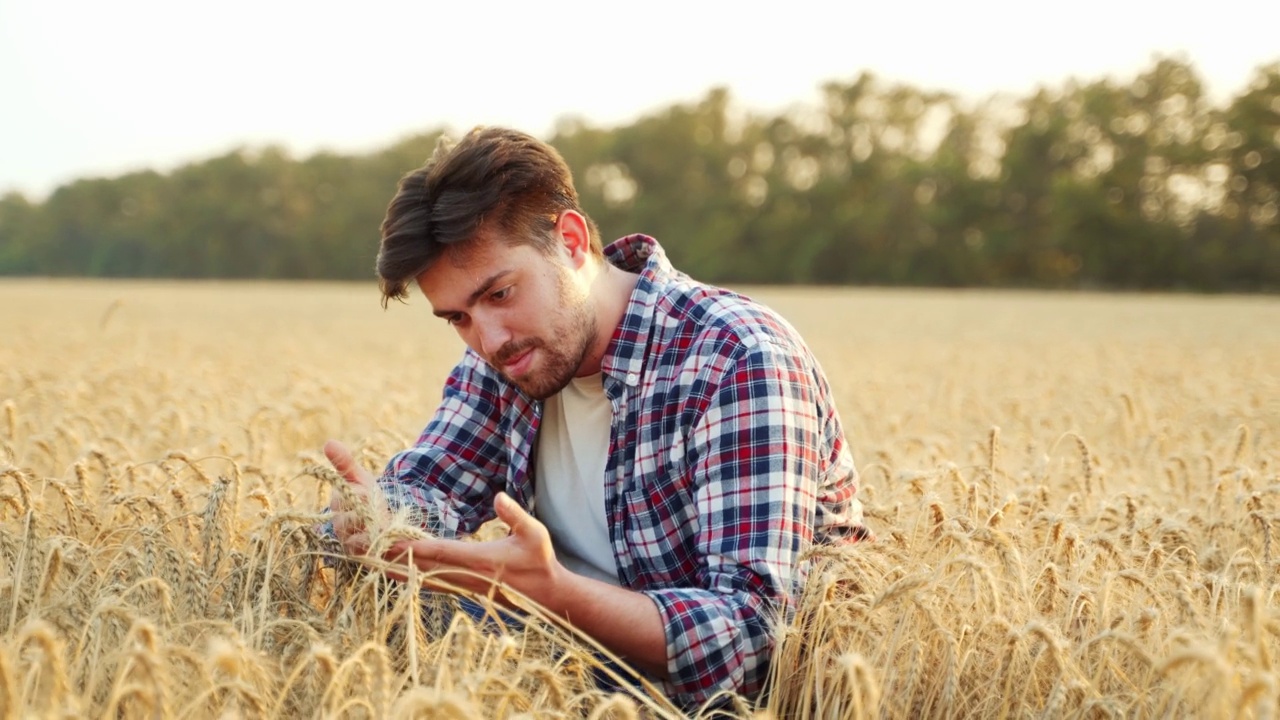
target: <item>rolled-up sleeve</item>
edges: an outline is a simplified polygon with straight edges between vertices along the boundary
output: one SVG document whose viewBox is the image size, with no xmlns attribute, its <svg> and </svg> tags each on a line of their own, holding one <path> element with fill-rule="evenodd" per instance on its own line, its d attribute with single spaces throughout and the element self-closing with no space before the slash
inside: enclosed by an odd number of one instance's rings
<svg viewBox="0 0 1280 720">
<path fill-rule="evenodd" d="M 696 512 L 695 552 L 699 561 L 695 587 L 644 590 L 657 604 L 665 624 L 671 689 L 685 705 L 703 702 L 722 690 L 753 695 L 764 685 L 775 641 L 776 621 L 788 612 L 802 578 L 800 555 L 813 541 L 816 499 L 824 464 L 821 455 L 823 424 L 813 369 L 800 353 L 758 336 L 748 336 L 714 373 L 699 418 L 686 435 L 686 466 Z"/>
<path fill-rule="evenodd" d="M 498 382 L 475 355 L 469 351 L 446 380 L 441 403 L 414 446 L 391 457 L 379 482 L 392 511 L 403 510 L 416 522 L 440 537 L 455 537 L 471 534 L 493 516 L 492 499 L 504 485 L 507 453 L 501 428 L 501 389 Z"/>
</svg>

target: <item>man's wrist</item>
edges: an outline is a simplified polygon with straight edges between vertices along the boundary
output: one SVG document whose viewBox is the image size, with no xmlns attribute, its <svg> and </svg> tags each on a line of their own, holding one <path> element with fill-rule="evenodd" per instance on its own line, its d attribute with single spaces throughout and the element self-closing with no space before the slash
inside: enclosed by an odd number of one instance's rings
<svg viewBox="0 0 1280 720">
<path fill-rule="evenodd" d="M 547 584 L 543 590 L 544 596 L 539 602 L 554 613 L 563 617 L 568 617 L 573 599 L 577 594 L 578 584 L 582 578 L 569 570 L 554 557 Z"/>
</svg>

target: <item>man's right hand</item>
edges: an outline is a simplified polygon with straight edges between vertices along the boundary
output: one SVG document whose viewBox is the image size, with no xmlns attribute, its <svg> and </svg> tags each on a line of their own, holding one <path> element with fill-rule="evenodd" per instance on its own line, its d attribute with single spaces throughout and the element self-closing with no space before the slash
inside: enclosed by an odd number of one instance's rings
<svg viewBox="0 0 1280 720">
<path fill-rule="evenodd" d="M 364 555 L 370 546 L 368 534 L 355 508 L 348 505 L 340 488 L 335 487 L 331 494 L 330 507 L 335 534 L 348 552 L 354 555 Z M 329 461 L 346 482 L 351 493 L 355 495 L 358 502 L 368 503 L 375 494 L 376 479 L 359 465 L 345 445 L 335 440 L 328 440 L 324 446 L 324 452 Z M 376 505 L 368 509 L 372 513 L 386 513 L 385 509 Z"/>
</svg>

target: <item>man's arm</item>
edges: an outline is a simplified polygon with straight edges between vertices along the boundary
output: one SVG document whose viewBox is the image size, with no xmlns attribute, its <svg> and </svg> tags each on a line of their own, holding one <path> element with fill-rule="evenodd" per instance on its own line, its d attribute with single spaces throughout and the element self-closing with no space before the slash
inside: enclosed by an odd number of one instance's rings
<svg viewBox="0 0 1280 720">
<path fill-rule="evenodd" d="M 774 650 L 777 623 L 786 619 L 805 573 L 799 557 L 813 543 L 818 488 L 827 466 L 822 417 L 826 405 L 816 379 L 820 376 L 806 348 L 788 333 L 775 339 L 765 332 L 742 333 L 742 327 L 706 339 L 706 352 L 700 353 L 699 392 L 688 395 L 685 415 L 697 418 L 686 434 L 682 451 L 693 507 L 691 544 L 699 565 L 690 586 L 648 588 L 642 591 L 657 603 L 667 634 L 670 683 L 685 705 L 701 702 L 724 690 L 754 695 L 765 683 Z"/>
<path fill-rule="evenodd" d="M 486 365 L 469 350 L 446 379 L 442 400 L 414 446 L 392 457 L 381 476 L 376 478 L 358 465 L 343 444 L 332 440 L 325 444 L 325 455 L 345 480 L 357 503 L 372 503 L 363 514 L 376 513 L 385 521 L 392 513 L 403 512 L 409 522 L 437 536 L 456 537 L 470 534 L 493 516 L 492 497 L 504 486 L 507 456 L 501 425 L 502 388 Z M 331 493 L 332 531 L 349 554 L 365 554 L 369 540 L 361 513 L 346 505 L 341 487 Z"/>
<path fill-rule="evenodd" d="M 441 401 L 414 446 L 392 457 L 377 482 L 391 511 L 407 509 L 412 521 L 437 536 L 457 537 L 471 534 L 493 517 L 493 496 L 505 486 L 510 452 L 502 426 L 503 387 L 488 367 L 469 349 L 446 380 Z"/>
<path fill-rule="evenodd" d="M 555 557 L 550 535 L 545 526 L 503 492 L 495 498 L 496 515 L 512 529 L 508 537 L 488 542 L 466 542 L 444 539 L 430 539 L 402 542 L 393 547 L 385 559 L 407 563 L 410 557 L 419 570 L 432 574 L 433 578 L 484 595 L 497 583 L 503 583 L 570 623 L 627 661 L 661 678 L 667 676 L 667 649 L 665 629 L 656 604 L 646 595 L 569 572 Z"/>
</svg>

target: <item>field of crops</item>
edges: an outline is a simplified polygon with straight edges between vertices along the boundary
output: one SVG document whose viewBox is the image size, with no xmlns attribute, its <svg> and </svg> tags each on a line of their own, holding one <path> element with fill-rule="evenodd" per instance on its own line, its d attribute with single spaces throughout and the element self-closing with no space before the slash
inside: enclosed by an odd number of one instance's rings
<svg viewBox="0 0 1280 720">
<path fill-rule="evenodd" d="M 765 703 L 731 702 L 732 713 L 765 717 L 1275 717 L 1280 711 L 1280 547 L 1280 302 L 1277 298 L 803 289 L 748 291 L 783 312 L 809 340 L 829 374 L 863 479 L 862 496 L 878 542 L 820 554 L 794 622 L 781 628 L 773 691 Z M 426 635 L 415 590 L 321 561 L 325 548 L 312 529 L 332 481 L 319 448 L 330 437 L 345 440 L 372 469 L 414 438 L 438 400 L 442 379 L 463 346 L 421 300 L 382 312 L 373 284 L 189 284 L 0 280 L 0 717 L 665 717 L 679 714 L 660 695 L 604 695 L 590 683 L 592 656 L 570 630 L 538 621 L 517 634 L 487 634 L 459 619 L 439 635 Z"/>
</svg>

